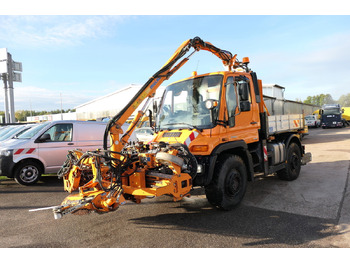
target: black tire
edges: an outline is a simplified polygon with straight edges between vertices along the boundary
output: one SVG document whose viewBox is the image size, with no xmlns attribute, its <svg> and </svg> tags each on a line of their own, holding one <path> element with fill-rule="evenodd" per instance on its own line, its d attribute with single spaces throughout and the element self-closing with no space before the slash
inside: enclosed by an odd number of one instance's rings
<svg viewBox="0 0 350 262">
<path fill-rule="evenodd" d="M 300 173 L 301 167 L 301 154 L 300 147 L 295 143 L 291 143 L 288 148 L 287 153 L 287 164 L 286 168 L 281 170 L 277 172 L 278 177 L 282 180 L 291 181 L 297 179 Z"/>
<path fill-rule="evenodd" d="M 32 185 L 36 183 L 40 178 L 42 174 L 42 170 L 39 164 L 33 161 L 29 160 L 19 163 L 19 164 L 15 169 L 14 178 L 16 182 L 22 185 Z"/>
<path fill-rule="evenodd" d="M 216 165 L 212 182 L 207 186 L 205 188 L 206 196 L 210 204 L 224 210 L 230 210 L 237 206 L 242 200 L 245 194 L 247 185 L 247 173 L 245 165 L 243 161 L 239 156 L 235 155 L 224 155 L 221 159 Z"/>
</svg>

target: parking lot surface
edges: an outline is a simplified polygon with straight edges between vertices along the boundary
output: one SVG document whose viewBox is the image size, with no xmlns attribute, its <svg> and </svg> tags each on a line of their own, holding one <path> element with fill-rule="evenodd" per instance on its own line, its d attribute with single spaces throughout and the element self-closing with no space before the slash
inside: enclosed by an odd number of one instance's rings
<svg viewBox="0 0 350 262">
<path fill-rule="evenodd" d="M 312 152 L 312 161 L 302 168 L 300 176 L 297 180 L 290 182 L 280 180 L 275 176 L 259 179 L 249 184 L 245 198 L 239 207 L 229 212 L 219 211 L 209 205 L 201 189 L 196 189 L 191 197 L 178 202 L 172 202 L 171 198 L 166 196 L 152 199 L 147 199 L 140 204 L 130 203 L 120 207 L 117 211 L 102 215 L 94 214 L 82 216 L 68 215 L 59 220 L 55 220 L 51 211 L 28 212 L 29 209 L 59 205 L 68 194 L 64 192 L 62 182 L 54 176 L 45 176 L 37 185 L 29 187 L 19 185 L 11 180 L 0 180 L 0 247 L 215 247 L 350 247 L 350 188 L 349 184 L 350 154 L 350 127 L 339 129 L 310 129 L 309 134 L 303 140 L 307 152 Z"/>
</svg>

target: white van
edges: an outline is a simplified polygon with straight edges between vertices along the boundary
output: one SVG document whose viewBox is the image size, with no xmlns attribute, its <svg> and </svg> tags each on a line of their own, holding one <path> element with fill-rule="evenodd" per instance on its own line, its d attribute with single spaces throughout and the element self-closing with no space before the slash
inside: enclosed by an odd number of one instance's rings
<svg viewBox="0 0 350 262">
<path fill-rule="evenodd" d="M 68 150 L 78 148 L 84 151 L 91 150 L 95 150 L 103 147 L 103 138 L 107 122 L 83 121 L 70 120 L 66 121 L 62 120 L 43 123 L 31 128 L 14 139 L 3 142 L 0 149 L 0 175 L 15 179 L 19 184 L 26 185 L 30 185 L 36 183 L 42 174 L 49 173 L 57 173 L 65 161 L 67 156 Z"/>
</svg>

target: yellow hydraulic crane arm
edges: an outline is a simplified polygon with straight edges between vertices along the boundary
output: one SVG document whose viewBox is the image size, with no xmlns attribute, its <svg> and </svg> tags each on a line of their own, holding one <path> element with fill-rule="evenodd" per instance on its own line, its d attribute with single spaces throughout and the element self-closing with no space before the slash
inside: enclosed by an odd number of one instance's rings
<svg viewBox="0 0 350 262">
<path fill-rule="evenodd" d="M 84 213 L 92 211 L 103 213 L 116 210 L 120 204 L 124 203 L 126 199 L 134 201 L 138 203 L 147 196 L 173 195 L 175 201 L 179 200 L 189 192 L 192 186 L 192 180 L 197 170 L 197 161 L 185 145 L 177 144 L 170 145 L 153 143 L 152 148 L 144 144 L 127 145 L 128 139 L 133 131 L 159 86 L 187 62 L 192 54 L 200 50 L 206 50 L 217 56 L 229 70 L 240 66 L 240 64 L 230 52 L 218 48 L 196 37 L 183 42 L 162 68 L 152 76 L 124 108 L 124 109 L 110 120 L 105 131 L 103 144 L 104 150 L 100 150 L 83 152 L 79 150 L 72 150 L 68 152 L 67 158 L 58 174 L 64 181 L 64 189 L 70 193 L 60 205 L 53 208 L 55 218 L 60 218 L 67 213 Z M 146 98 L 148 99 L 142 110 L 138 112 L 125 134 L 121 127 Z M 184 57 L 191 48 L 195 49 L 190 55 Z M 108 147 L 108 139 L 110 139 L 110 151 Z"/>
<path fill-rule="evenodd" d="M 151 98 L 154 96 L 157 89 L 163 82 L 168 79 L 180 68 L 188 61 L 190 56 L 194 54 L 194 52 L 201 50 L 205 50 L 212 53 L 222 60 L 223 64 L 228 67 L 229 71 L 238 66 L 238 61 L 236 61 L 236 55 L 233 56 L 230 52 L 217 48 L 208 42 L 204 42 L 201 38 L 195 36 L 195 38 L 184 41 L 175 52 L 172 56 L 159 71 L 154 74 L 143 86 L 130 102 L 126 105 L 124 109 L 111 119 L 106 128 L 104 136 L 104 149 L 107 150 L 108 138 L 111 140 L 111 151 L 120 152 L 124 146 L 139 121 L 143 115 L 143 112 L 139 112 L 130 126 L 125 135 L 121 136 L 123 132 L 121 128 L 122 126 L 132 114 L 146 98 Z M 183 58 L 187 52 L 191 49 L 192 46 L 194 50 L 188 57 Z"/>
</svg>

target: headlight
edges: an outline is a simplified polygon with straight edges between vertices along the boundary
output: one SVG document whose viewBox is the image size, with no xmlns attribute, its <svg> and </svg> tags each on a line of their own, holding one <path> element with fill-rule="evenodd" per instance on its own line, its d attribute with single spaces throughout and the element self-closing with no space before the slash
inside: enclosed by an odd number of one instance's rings
<svg viewBox="0 0 350 262">
<path fill-rule="evenodd" d="M 13 150 L 5 149 L 1 150 L 0 151 L 0 155 L 2 156 L 6 156 L 6 157 L 10 156 L 13 152 Z"/>
<path fill-rule="evenodd" d="M 202 173 L 203 171 L 203 166 L 200 164 L 198 164 L 197 167 L 197 173 Z"/>
</svg>

